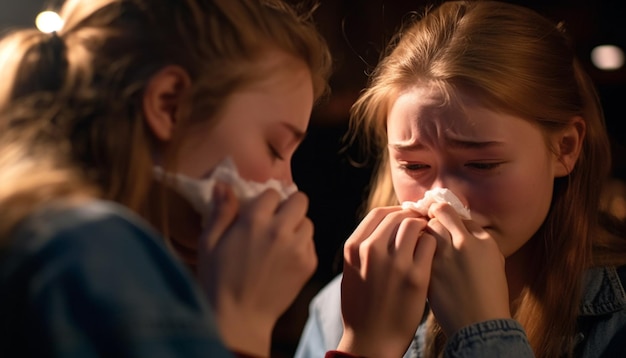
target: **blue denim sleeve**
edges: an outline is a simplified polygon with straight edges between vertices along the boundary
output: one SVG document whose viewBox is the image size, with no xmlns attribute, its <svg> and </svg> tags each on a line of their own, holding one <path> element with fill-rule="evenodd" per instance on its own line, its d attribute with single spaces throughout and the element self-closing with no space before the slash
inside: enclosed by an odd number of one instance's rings
<svg viewBox="0 0 626 358">
<path fill-rule="evenodd" d="M 486 321 L 464 327 L 450 337 L 445 348 L 444 357 L 500 357 L 521 358 L 534 357 L 534 354 L 527 339 L 526 334 L 520 323 L 512 319 L 501 319 Z"/>
<path fill-rule="evenodd" d="M 129 218 L 106 205 L 91 204 L 36 221 L 16 238 L 12 249 L 6 256 L 0 269 L 0 286 L 3 340 L 0 349 L 14 353 L 19 352 L 19 356 L 90 357 L 232 357 L 221 343 L 210 310 L 188 273 L 167 250 L 157 235 L 137 220 Z"/>
</svg>

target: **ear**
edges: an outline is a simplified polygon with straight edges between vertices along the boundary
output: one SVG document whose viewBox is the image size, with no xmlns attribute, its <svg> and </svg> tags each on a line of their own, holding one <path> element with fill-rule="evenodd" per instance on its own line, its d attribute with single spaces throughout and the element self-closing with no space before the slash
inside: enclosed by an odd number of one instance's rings
<svg viewBox="0 0 626 358">
<path fill-rule="evenodd" d="M 170 65 L 161 69 L 150 78 L 144 92 L 143 99 L 143 110 L 145 119 L 149 127 L 158 140 L 166 141 L 170 140 L 174 131 L 177 120 L 176 114 L 181 104 L 182 98 L 186 90 L 190 87 L 191 83 L 190 77 L 184 69 L 179 66 Z"/>
<path fill-rule="evenodd" d="M 555 177 L 560 177 L 567 176 L 574 168 L 580 154 L 586 131 L 586 124 L 582 117 L 577 116 L 572 118 L 566 128 L 557 133 L 553 138 L 553 144 L 557 154 L 554 159 Z"/>
</svg>

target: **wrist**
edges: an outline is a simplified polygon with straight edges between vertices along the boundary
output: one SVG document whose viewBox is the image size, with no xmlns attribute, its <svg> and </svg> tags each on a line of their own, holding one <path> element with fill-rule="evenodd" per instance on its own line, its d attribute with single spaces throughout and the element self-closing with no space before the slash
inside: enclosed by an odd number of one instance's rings
<svg viewBox="0 0 626 358">
<path fill-rule="evenodd" d="M 345 330 L 337 347 L 337 351 L 353 356 L 364 357 L 399 357 L 403 355 L 408 347 L 408 345 L 402 344 L 389 337 L 384 337 L 377 335 L 375 338 L 366 334 L 357 334 L 349 330 Z"/>
<path fill-rule="evenodd" d="M 270 323 L 253 315 L 239 314 L 230 315 L 222 313 L 222 314 L 217 313 L 216 318 L 220 333 L 225 345 L 231 350 L 257 357 L 269 357 L 270 355 L 272 333 L 275 322 Z"/>
</svg>

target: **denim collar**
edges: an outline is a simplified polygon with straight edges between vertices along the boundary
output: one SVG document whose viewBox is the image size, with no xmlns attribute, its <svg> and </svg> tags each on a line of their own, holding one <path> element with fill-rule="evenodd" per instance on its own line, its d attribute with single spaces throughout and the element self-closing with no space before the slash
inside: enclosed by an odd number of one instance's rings
<svg viewBox="0 0 626 358">
<path fill-rule="evenodd" d="M 626 308 L 626 294 L 624 288 L 624 282 L 626 282 L 626 266 L 622 266 L 618 268 L 612 267 L 596 267 L 588 269 L 585 273 L 583 284 L 583 292 L 580 309 L 580 316 L 595 316 L 612 313 Z"/>
</svg>

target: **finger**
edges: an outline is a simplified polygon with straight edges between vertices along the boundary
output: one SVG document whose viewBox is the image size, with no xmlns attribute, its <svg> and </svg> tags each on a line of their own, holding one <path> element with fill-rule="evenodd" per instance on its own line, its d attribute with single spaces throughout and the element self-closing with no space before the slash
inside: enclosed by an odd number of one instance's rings
<svg viewBox="0 0 626 358">
<path fill-rule="evenodd" d="M 309 204 L 309 200 L 306 194 L 302 192 L 296 192 L 280 204 L 276 213 L 276 221 L 283 223 L 292 223 L 293 227 L 298 226 L 307 213 Z"/>
<path fill-rule="evenodd" d="M 206 249 L 211 250 L 215 247 L 222 236 L 235 219 L 239 209 L 239 202 L 231 187 L 223 183 L 219 182 L 214 185 L 214 208 L 201 237 L 201 241 L 200 246 Z"/>
<path fill-rule="evenodd" d="M 401 211 L 401 207 L 397 206 L 391 206 L 387 207 L 379 207 L 371 210 L 354 231 L 349 240 L 353 238 L 361 241 L 370 236 L 373 232 L 379 225 L 383 219 L 384 219 L 391 213 Z"/>
<path fill-rule="evenodd" d="M 437 241 L 431 234 L 425 233 L 419 237 L 413 253 L 413 278 L 415 282 L 425 288 L 429 287 L 434 257 L 437 249 Z"/>
<path fill-rule="evenodd" d="M 456 247 L 461 241 L 470 236 L 468 231 L 461 218 L 453 207 L 446 203 L 433 203 L 429 210 L 429 216 L 437 219 L 450 234 L 453 243 Z"/>
<path fill-rule="evenodd" d="M 276 211 L 279 206 L 281 202 L 281 197 L 279 193 L 274 189 L 269 188 L 265 190 L 255 198 L 251 199 L 246 205 L 243 211 L 242 215 L 248 216 L 253 215 L 261 215 L 267 217 L 275 215 Z"/>
<path fill-rule="evenodd" d="M 305 217 L 298 225 L 295 230 L 297 237 L 302 238 L 308 239 L 312 239 L 314 234 L 314 225 L 312 221 L 307 217 Z"/>
<path fill-rule="evenodd" d="M 318 260 L 316 252 L 315 245 L 313 238 L 314 230 L 314 226 L 312 222 L 309 218 L 305 218 L 302 222 L 297 228 L 297 237 L 298 241 L 294 244 L 298 245 L 301 252 L 298 257 L 301 259 L 303 265 L 309 269 L 309 273 L 312 275 L 316 268 L 318 263 Z"/>
<path fill-rule="evenodd" d="M 420 267 L 423 269 L 428 268 L 428 277 L 430 277 L 430 271 L 434 257 L 437 246 L 437 241 L 432 235 L 422 234 L 418 239 L 413 256 L 415 262 L 422 263 L 424 264 Z M 426 274 L 426 272 L 423 273 Z"/>
<path fill-rule="evenodd" d="M 407 261 L 412 261 L 418 238 L 422 235 L 423 231 L 426 227 L 427 223 L 424 219 L 416 218 L 406 218 L 400 223 L 395 240 L 395 253 L 399 258 L 409 260 Z"/>
<path fill-rule="evenodd" d="M 371 235 L 361 242 L 358 248 L 358 255 L 360 262 L 374 258 L 386 257 L 387 256 L 395 251 L 395 242 L 399 227 L 403 220 L 407 218 L 415 218 L 418 214 L 410 210 L 402 210 L 393 212 L 387 215 L 374 230 Z"/>
<path fill-rule="evenodd" d="M 419 214 L 411 210 L 403 210 L 392 212 L 384 217 L 380 223 L 374 230 L 368 239 L 372 241 L 370 245 L 375 247 L 384 248 L 388 250 L 395 251 L 396 239 L 400 226 L 405 219 L 410 218 L 416 218 Z"/>
<path fill-rule="evenodd" d="M 354 231 L 344 244 L 344 260 L 349 264 L 360 267 L 360 247 L 363 241 L 367 239 L 387 215 L 393 212 L 403 210 L 398 206 L 391 206 L 389 207 L 378 207 L 369 212 L 366 217 L 362 220 Z"/>
<path fill-rule="evenodd" d="M 436 241 L 438 246 L 443 249 L 452 245 L 452 237 L 450 233 L 436 217 L 428 221 L 427 227 L 427 231 Z"/>
</svg>

